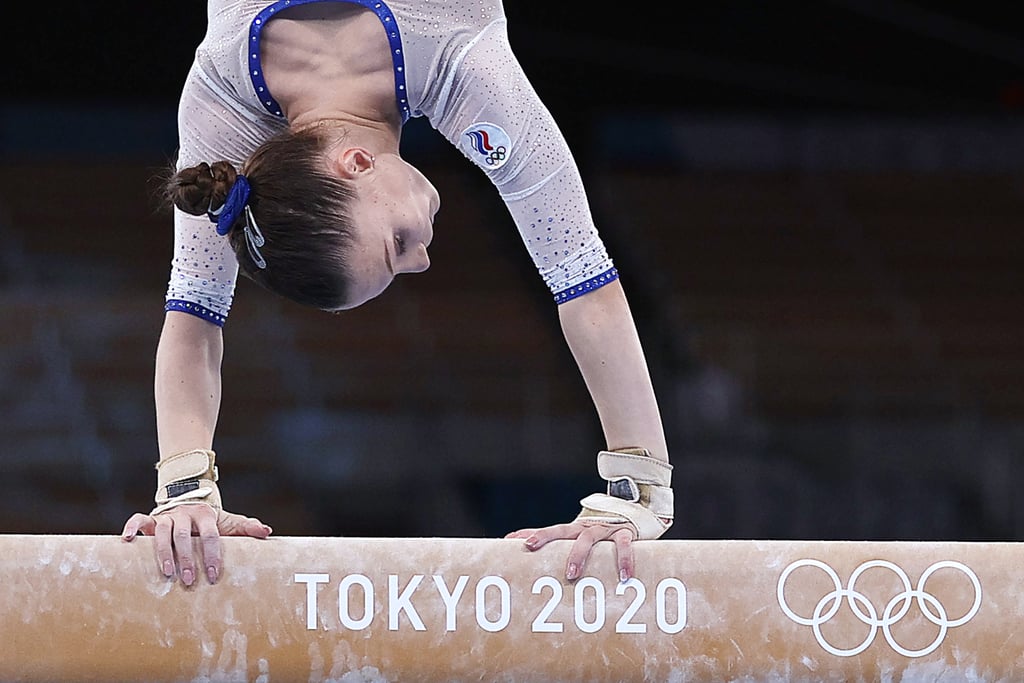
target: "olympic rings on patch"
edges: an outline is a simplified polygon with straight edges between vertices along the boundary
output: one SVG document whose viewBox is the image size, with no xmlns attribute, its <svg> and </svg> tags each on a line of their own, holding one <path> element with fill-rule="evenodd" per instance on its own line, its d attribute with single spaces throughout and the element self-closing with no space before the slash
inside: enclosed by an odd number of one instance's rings
<svg viewBox="0 0 1024 683">
<path fill-rule="evenodd" d="M 889 645 L 898 653 L 908 657 L 920 657 L 931 653 L 941 645 L 949 629 L 963 625 L 975 616 L 980 608 L 982 597 L 981 584 L 976 574 L 964 564 L 953 561 L 942 561 L 934 563 L 923 572 L 915 588 L 904 570 L 891 562 L 883 560 L 873 560 L 862 563 L 851 574 L 848 587 L 844 588 L 837 572 L 824 562 L 812 559 L 803 559 L 791 563 L 782 573 L 778 581 L 777 594 L 779 605 L 789 618 L 800 625 L 810 626 L 820 646 L 831 654 L 842 657 L 855 656 L 871 645 L 880 629 Z M 821 570 L 831 579 L 834 589 L 823 596 L 817 603 L 810 617 L 798 615 L 789 607 L 784 594 L 786 582 L 793 571 L 802 567 L 813 567 Z M 952 620 L 939 599 L 925 590 L 926 582 L 935 571 L 944 568 L 955 569 L 964 574 L 971 583 L 975 593 L 973 605 L 961 616 Z M 830 644 L 822 633 L 821 626 L 837 614 L 845 599 L 856 618 L 870 628 L 865 639 L 855 647 L 843 649 Z M 891 627 L 905 617 L 915 601 L 925 618 L 940 629 L 935 638 L 928 646 L 916 650 L 905 648 L 897 642 L 891 631 Z M 856 590 L 856 583 L 863 573 L 870 568 L 883 568 L 892 571 L 902 584 L 902 591 L 891 598 L 880 613 L 867 596 Z"/>
<path fill-rule="evenodd" d="M 505 160 L 507 151 L 506 147 L 504 145 L 500 145 L 489 154 L 489 155 L 485 157 L 485 162 L 489 165 L 494 165 Z"/>
</svg>

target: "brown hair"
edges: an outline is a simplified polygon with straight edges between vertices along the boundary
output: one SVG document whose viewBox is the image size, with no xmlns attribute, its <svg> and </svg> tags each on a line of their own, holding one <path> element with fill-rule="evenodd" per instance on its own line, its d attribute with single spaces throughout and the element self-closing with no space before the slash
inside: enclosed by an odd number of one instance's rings
<svg viewBox="0 0 1024 683">
<path fill-rule="evenodd" d="M 243 274 L 268 290 L 302 304 L 325 310 L 334 310 L 345 306 L 349 289 L 347 255 L 352 239 L 352 227 L 348 208 L 356 193 L 345 181 L 329 173 L 323 161 L 323 150 L 327 141 L 315 128 L 278 134 L 259 147 L 239 171 L 229 162 L 202 163 L 176 172 L 164 185 L 165 198 L 179 209 L 191 215 L 202 215 L 222 207 L 239 172 L 244 173 L 250 184 L 249 208 L 265 239 L 260 251 L 267 264 L 266 268 L 257 267 L 249 252 L 244 234 L 245 213 L 235 219 L 227 235 Z"/>
</svg>

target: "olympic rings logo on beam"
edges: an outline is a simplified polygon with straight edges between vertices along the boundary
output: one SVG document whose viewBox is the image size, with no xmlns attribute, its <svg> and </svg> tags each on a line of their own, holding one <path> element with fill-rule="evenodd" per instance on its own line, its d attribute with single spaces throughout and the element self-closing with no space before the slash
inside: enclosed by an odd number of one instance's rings
<svg viewBox="0 0 1024 683">
<path fill-rule="evenodd" d="M 949 629 L 963 625 L 973 618 L 980 609 L 982 594 L 981 584 L 976 574 L 964 564 L 953 561 L 942 561 L 934 563 L 923 572 L 915 589 L 911 584 L 910 578 L 902 568 L 886 560 L 873 560 L 862 563 L 851 574 L 848 587 L 844 588 L 836 571 L 823 562 L 812 559 L 802 559 L 792 563 L 781 573 L 777 588 L 778 601 L 784 613 L 796 623 L 811 627 L 820 646 L 831 654 L 842 657 L 854 656 L 862 652 L 872 643 L 880 628 L 888 644 L 898 653 L 913 658 L 924 656 L 932 652 L 941 645 Z M 834 584 L 834 590 L 824 595 L 817 603 L 810 617 L 799 616 L 789 607 L 784 594 L 786 582 L 792 572 L 801 567 L 815 567 L 825 572 Z M 972 606 L 960 617 L 953 619 L 937 597 L 925 590 L 926 583 L 934 572 L 944 568 L 955 569 L 965 575 L 972 585 L 975 597 Z M 821 626 L 835 616 L 845 600 L 856 617 L 870 629 L 864 641 L 855 647 L 847 649 L 838 648 L 828 642 L 822 633 Z M 897 642 L 890 628 L 906 616 L 915 600 L 925 618 L 939 629 L 935 639 L 927 646 L 916 650 L 905 648 Z M 891 570 L 902 584 L 903 590 L 890 599 L 879 616 L 878 610 L 868 597 L 856 589 L 856 582 L 866 570 L 877 567 Z"/>
</svg>

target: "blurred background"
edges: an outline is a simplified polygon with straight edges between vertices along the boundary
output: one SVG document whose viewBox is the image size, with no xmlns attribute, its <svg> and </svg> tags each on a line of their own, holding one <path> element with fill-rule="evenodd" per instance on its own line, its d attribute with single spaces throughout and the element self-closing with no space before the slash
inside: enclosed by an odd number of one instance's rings
<svg viewBox="0 0 1024 683">
<path fill-rule="evenodd" d="M 619 267 L 645 343 L 675 466 L 676 538 L 899 539 L 1006 540 L 1024 537 L 1024 235 L 1024 36 L 1013 3 L 723 0 L 595 10 L 596 2 L 506 2 L 514 49 L 575 151 L 601 232 Z M 489 181 L 420 119 L 406 128 L 403 153 L 435 182 L 443 197 L 428 273 L 401 278 L 378 300 L 341 316 L 306 311 L 242 281 L 225 332 L 224 397 L 217 437 L 222 492 L 228 509 L 260 517 L 282 535 L 487 536 L 573 518 L 579 498 L 601 487 L 593 460 L 603 442 L 592 404 L 559 332 L 556 310 Z M 157 455 L 152 394 L 153 364 L 172 249 L 171 218 L 156 200 L 157 180 L 174 157 L 176 96 L 205 27 L 204 2 L 51 3 L 33 19 L 9 26 L 0 100 L 0 533 L 117 533 L 131 512 L 151 509 Z"/>
</svg>

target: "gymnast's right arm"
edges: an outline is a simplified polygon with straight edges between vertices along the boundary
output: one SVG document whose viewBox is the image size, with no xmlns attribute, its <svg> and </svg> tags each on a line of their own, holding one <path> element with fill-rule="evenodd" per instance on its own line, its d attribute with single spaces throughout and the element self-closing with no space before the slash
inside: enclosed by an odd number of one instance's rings
<svg viewBox="0 0 1024 683">
<path fill-rule="evenodd" d="M 123 539 L 130 542 L 137 534 L 154 535 L 158 565 L 165 576 L 172 577 L 177 573 L 186 585 L 192 584 L 201 570 L 215 584 L 223 569 L 220 535 L 236 535 L 266 538 L 272 530 L 257 519 L 224 511 L 220 505 L 214 454 L 211 448 L 220 402 L 220 366 L 223 354 L 222 328 L 195 316 L 173 310 L 166 313 L 156 357 L 155 390 L 158 439 L 161 456 L 158 472 L 157 506 L 151 514 L 136 513 L 125 524 Z M 193 555 L 192 534 L 198 534 L 201 539 L 202 557 Z"/>
</svg>

